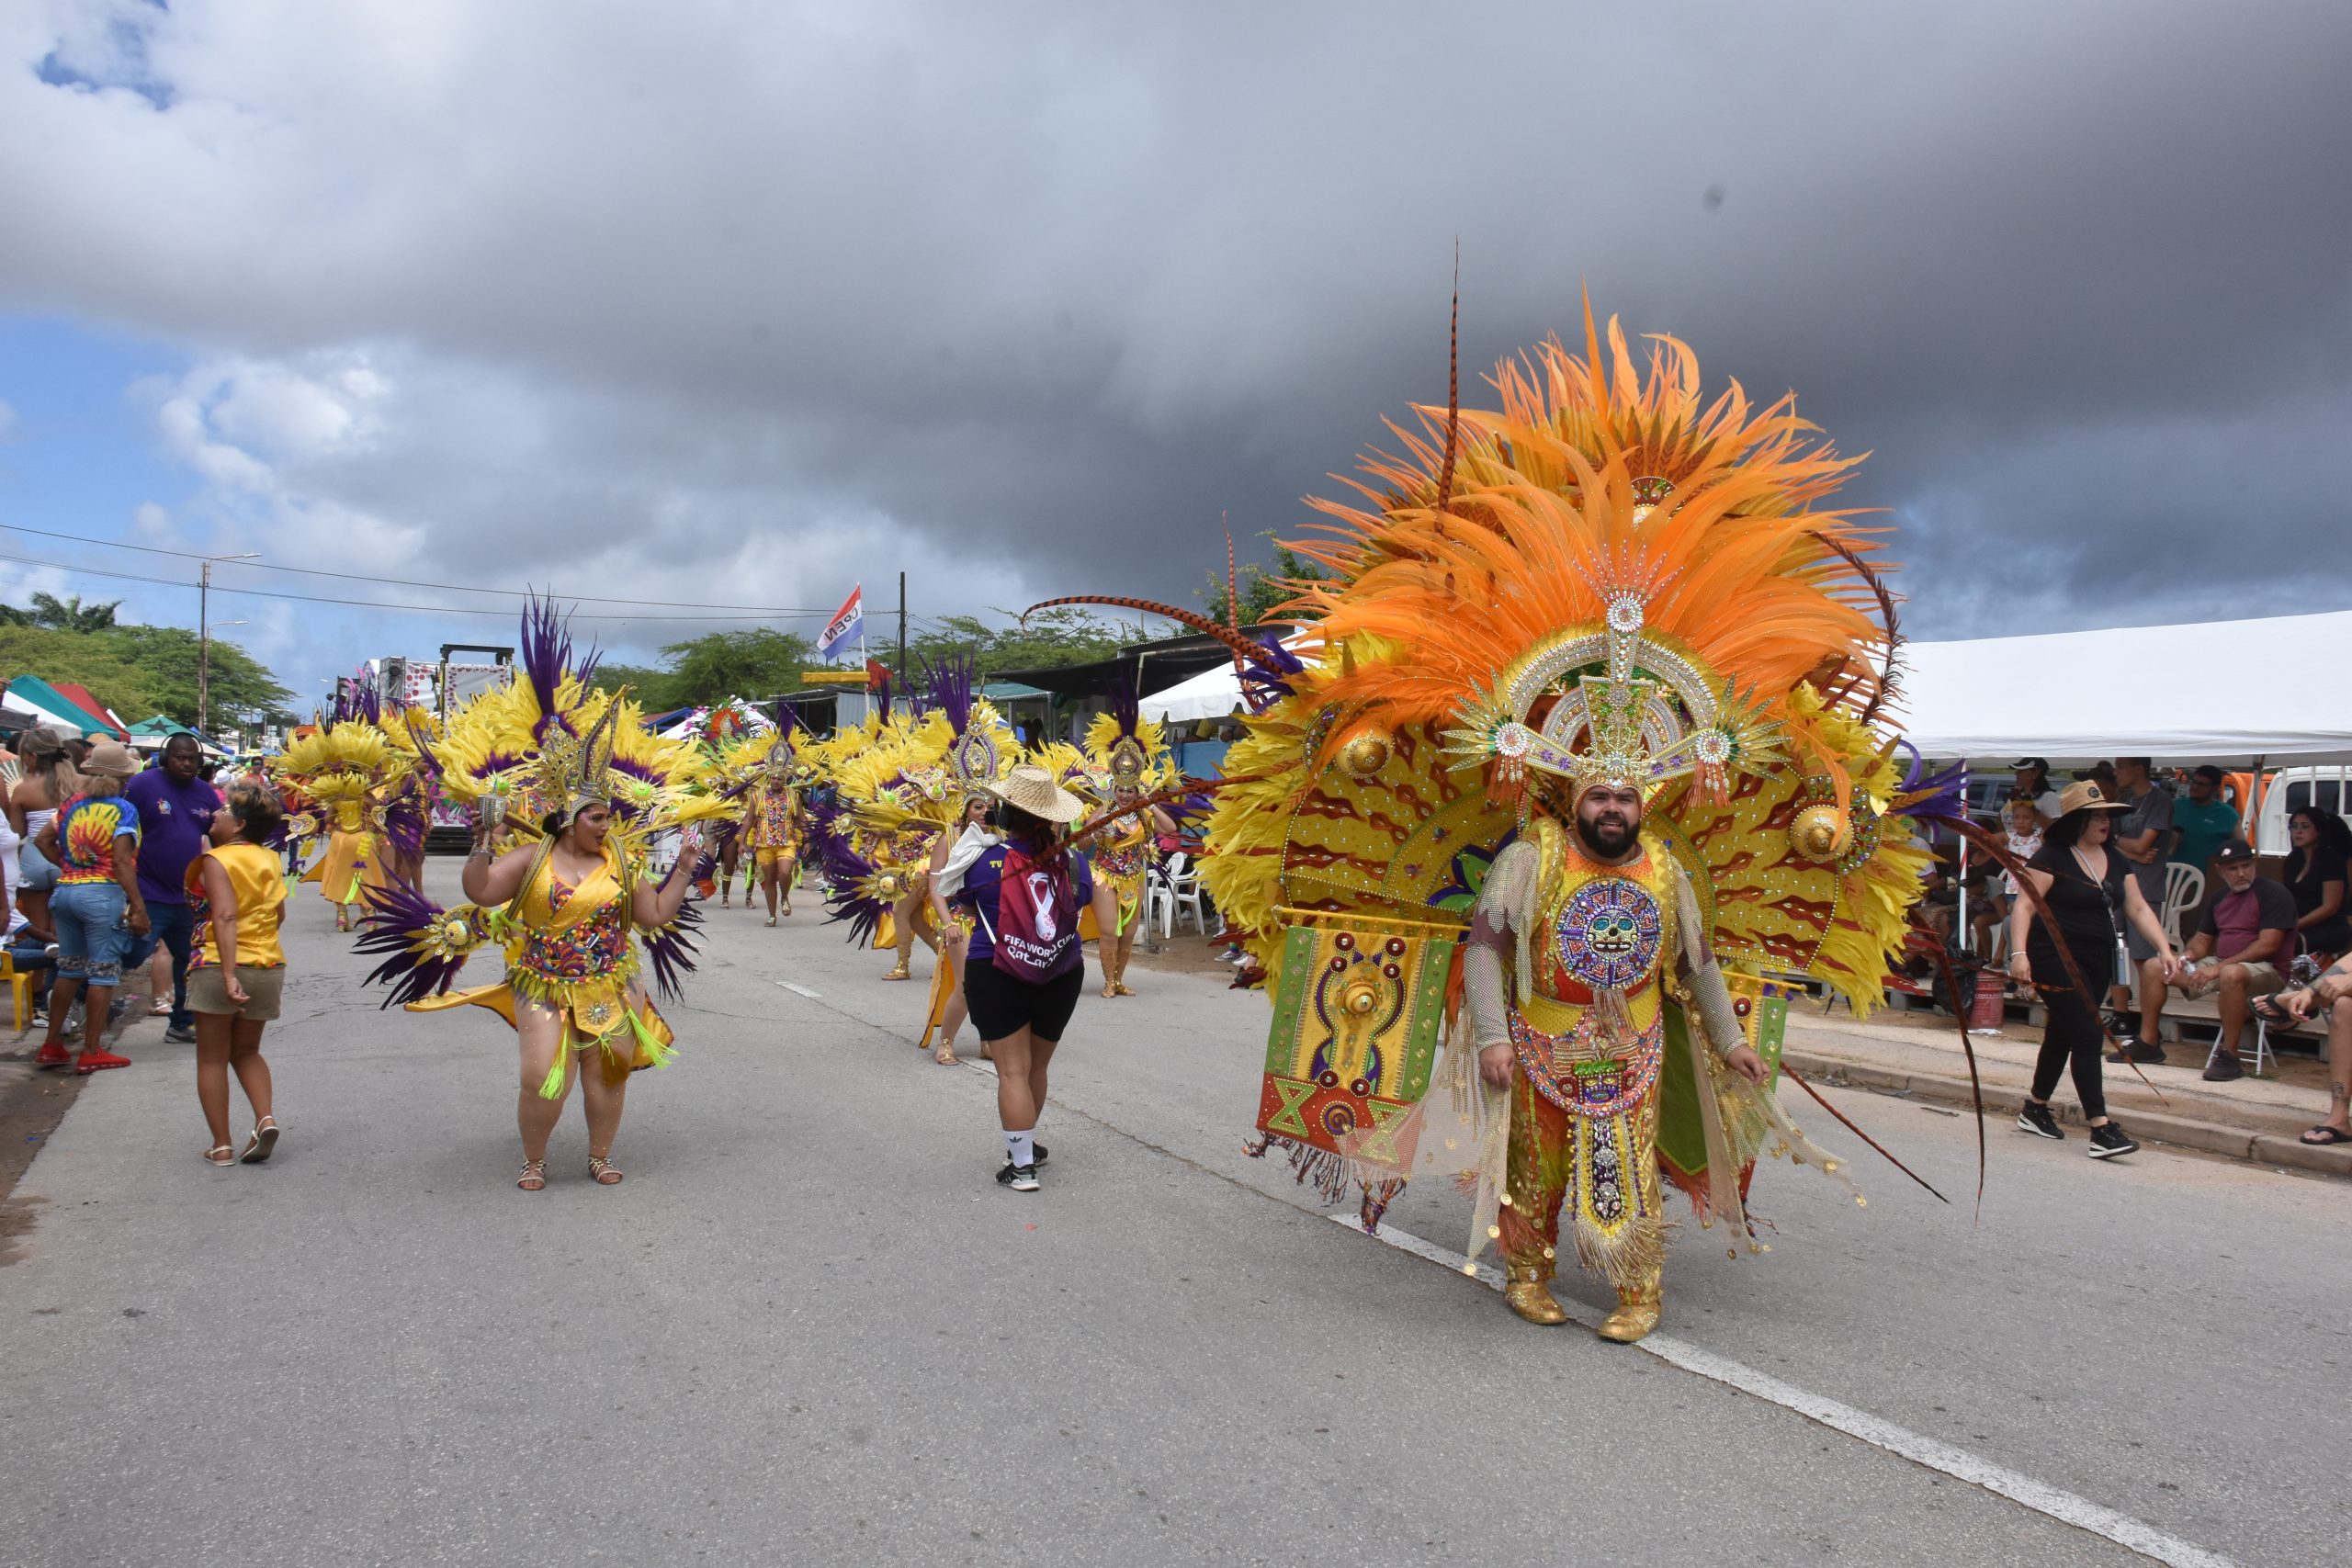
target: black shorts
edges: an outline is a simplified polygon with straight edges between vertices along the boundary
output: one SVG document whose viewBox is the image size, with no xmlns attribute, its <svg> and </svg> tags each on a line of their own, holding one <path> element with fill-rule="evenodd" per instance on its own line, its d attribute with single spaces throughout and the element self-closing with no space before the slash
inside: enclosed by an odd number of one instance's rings
<svg viewBox="0 0 2352 1568">
<path fill-rule="evenodd" d="M 1057 1042 L 1073 1014 L 1086 978 L 1082 962 L 1063 976 L 1038 985 L 1016 979 L 983 958 L 965 965 L 965 994 L 969 1016 L 978 1035 L 986 1043 L 1003 1039 L 1026 1027 L 1038 1041 Z"/>
</svg>

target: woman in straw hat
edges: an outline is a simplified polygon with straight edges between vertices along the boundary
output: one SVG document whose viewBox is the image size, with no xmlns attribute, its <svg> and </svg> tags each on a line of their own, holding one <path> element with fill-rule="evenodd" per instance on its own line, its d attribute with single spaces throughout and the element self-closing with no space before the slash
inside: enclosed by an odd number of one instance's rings
<svg viewBox="0 0 2352 1568">
<path fill-rule="evenodd" d="M 1069 847 L 1061 832 L 1084 813 L 1080 798 L 1059 787 L 1045 768 L 1024 763 L 984 789 L 999 800 L 999 835 L 968 832 L 937 872 L 942 897 L 974 919 L 963 978 L 969 1018 L 997 1068 L 999 1107 L 1007 1156 L 997 1180 L 1015 1191 L 1035 1191 L 1046 1151 L 1033 1137 L 1047 1092 L 1048 1065 L 1073 1013 L 1085 980 L 1078 931 L 1080 908 L 1091 905 L 1099 932 L 1116 932 L 1116 913 L 1107 884 L 1097 883 L 1087 856 Z"/>
<path fill-rule="evenodd" d="M 2178 963 L 2157 916 L 2145 900 L 2127 862 L 2109 847 L 2114 818 L 2127 805 L 2109 800 L 2098 784 L 2082 780 L 2062 791 L 2059 816 L 2044 834 L 2042 847 L 2025 865 L 2023 875 L 2050 908 L 2052 920 L 2039 920 L 2033 901 L 2021 896 L 2013 904 L 2009 968 L 2012 977 L 2031 982 L 2045 1005 L 2047 1022 L 2030 1094 L 2018 1118 L 2021 1130 L 2057 1141 L 2064 1137 L 2048 1106 L 2061 1072 L 2069 1067 L 2090 1134 L 2090 1156 L 2109 1158 L 2135 1152 L 2139 1146 L 2105 1112 L 2101 1053 L 2104 1042 L 2093 998 L 2118 976 L 2122 922 L 2127 919 L 2160 957 L 2165 980 L 2177 974 Z M 2081 976 L 2078 985 L 2059 954 L 2061 942 Z"/>
</svg>

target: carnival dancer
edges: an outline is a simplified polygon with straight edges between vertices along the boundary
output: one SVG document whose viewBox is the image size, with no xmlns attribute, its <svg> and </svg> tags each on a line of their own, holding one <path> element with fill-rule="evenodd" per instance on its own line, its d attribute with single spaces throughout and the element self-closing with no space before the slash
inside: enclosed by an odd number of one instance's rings
<svg viewBox="0 0 2352 1568">
<path fill-rule="evenodd" d="M 780 897 L 782 916 L 790 917 L 792 883 L 797 873 L 803 829 L 799 790 L 795 780 L 796 754 L 788 731 L 779 729 L 763 761 L 758 776 L 745 794 L 745 806 L 737 837 L 751 849 L 758 879 L 767 908 L 766 926 L 777 925 Z"/>
<path fill-rule="evenodd" d="M 468 705 L 435 750 L 446 791 L 474 807 L 476 840 L 462 877 L 469 904 L 446 911 L 412 888 L 377 893 L 360 950 L 387 955 L 370 979 L 393 981 L 391 998 L 421 1012 L 469 1005 L 492 1009 L 516 1029 L 523 1073 L 516 1114 L 526 1160 L 516 1186 L 530 1191 L 545 1187 L 547 1148 L 575 1077 L 582 1080 L 592 1179 L 605 1186 L 623 1179 L 610 1158 L 631 1070 L 667 1064 L 674 1038 L 641 983 L 640 943 L 662 988 L 674 991 L 677 973 L 691 966 L 682 930 L 701 847 L 695 818 L 732 806 L 688 793 L 695 761 L 691 746 L 650 735 L 628 694 L 589 690 L 572 662 L 569 639 L 551 609 L 536 602 L 526 615 L 523 637 L 526 679 Z M 490 942 L 505 948 L 507 976 L 497 986 L 450 989 L 468 954 Z M 669 828 L 682 828 L 677 862 L 657 876 L 646 863 L 646 845 Z M 495 854 L 492 839 L 503 823 L 528 841 Z"/>
<path fill-rule="evenodd" d="M 965 971 L 965 993 L 971 1021 L 995 1064 L 1006 1160 L 996 1179 L 1014 1191 L 1035 1192 L 1047 1151 L 1033 1136 L 1047 1098 L 1049 1064 L 1075 1010 L 1085 978 L 1078 927 L 1080 908 L 1091 908 L 1102 931 L 1115 931 L 1110 891 L 1094 880 L 1087 855 L 1066 845 L 1058 831 L 1084 816 L 1085 805 L 1035 764 L 1023 764 L 984 787 L 998 800 L 1000 835 L 967 832 L 943 865 L 937 877 L 948 902 L 970 911 L 974 921 Z"/>
<path fill-rule="evenodd" d="M 987 795 L 976 793 L 967 798 L 958 834 L 942 833 L 935 838 L 928 865 L 926 888 L 934 924 L 943 934 L 945 960 L 936 967 L 931 1007 L 923 1033 L 917 1042 L 918 1049 L 930 1048 L 935 1033 L 934 1059 L 939 1065 L 955 1066 L 962 1063 L 955 1050 L 955 1041 L 969 1012 L 964 995 L 964 976 L 972 925 L 970 914 L 947 903 L 938 876 L 960 845 L 976 836 L 994 842 L 988 825 L 991 800 Z"/>
<path fill-rule="evenodd" d="M 1114 931 L 1084 933 L 1103 938 L 1099 946 L 1104 968 L 1102 995 L 1105 998 L 1134 996 L 1124 978 L 1143 918 L 1149 874 L 1159 860 L 1158 840 L 1177 830 L 1174 818 L 1158 804 L 1137 804 L 1147 791 L 1173 784 L 1176 773 L 1159 723 L 1142 718 L 1135 691 L 1123 683 L 1114 691 L 1109 707 L 1094 718 L 1088 730 L 1089 768 L 1094 795 L 1104 804 L 1125 808 L 1111 823 L 1094 857 L 1094 874 L 1111 888 L 1118 913 Z"/>
<path fill-rule="evenodd" d="M 1208 829 L 1207 885 L 1269 976 L 1277 1010 L 1260 1097 L 1260 1129 L 1334 1201 L 1355 1185 L 1371 1227 L 1416 1166 L 1425 1093 L 1441 1075 L 1474 1126 L 1472 1254 L 1500 1241 L 1511 1309 L 1538 1324 L 1566 1317 L 1547 1287 L 1562 1247 L 1606 1279 L 1618 1298 L 1601 1333 L 1629 1342 L 1658 1324 L 1666 1235 L 1661 1178 L 1750 1251 L 1745 1186 L 1761 1151 L 1844 1174 L 1783 1112 L 1772 1088 L 1784 1002 L 1766 974 L 1807 973 L 1869 1010 L 1928 863 L 1901 817 L 1954 813 L 1954 782 L 1903 761 L 1886 710 L 1895 633 L 1870 531 L 1824 502 L 1851 469 L 1783 402 L 1756 412 L 1737 387 L 1703 404 L 1696 356 L 1674 339 L 1657 339 L 1644 371 L 1612 321 L 1606 353 L 1589 316 L 1583 358 L 1553 342 L 1497 369 L 1499 410 L 1426 409 L 1403 457 L 1368 457 L 1359 504 L 1318 502 L 1328 536 L 1292 547 L 1330 575 L 1298 587 L 1288 613 L 1317 626 L 1313 663 L 1286 669 L 1232 637 L 1251 705 Z"/>
</svg>

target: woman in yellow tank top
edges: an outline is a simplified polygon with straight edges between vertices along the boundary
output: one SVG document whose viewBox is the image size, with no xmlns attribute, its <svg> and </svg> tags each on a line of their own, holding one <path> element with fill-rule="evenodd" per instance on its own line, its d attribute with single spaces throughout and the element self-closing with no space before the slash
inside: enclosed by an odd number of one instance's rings
<svg viewBox="0 0 2352 1568">
<path fill-rule="evenodd" d="M 274 1118 L 271 1073 L 258 1048 L 266 1023 L 278 1018 L 285 965 L 279 933 L 285 912 L 285 885 L 278 852 L 268 845 L 283 821 L 282 807 L 269 790 L 248 784 L 232 785 L 211 828 L 212 847 L 190 864 L 186 880 L 195 922 L 187 995 L 197 1030 L 198 1097 L 212 1139 L 204 1157 L 216 1167 L 267 1161 L 280 1134 Z M 254 1113 L 255 1126 L 242 1155 L 233 1154 L 229 1135 L 228 1077 L 233 1069 Z"/>
</svg>

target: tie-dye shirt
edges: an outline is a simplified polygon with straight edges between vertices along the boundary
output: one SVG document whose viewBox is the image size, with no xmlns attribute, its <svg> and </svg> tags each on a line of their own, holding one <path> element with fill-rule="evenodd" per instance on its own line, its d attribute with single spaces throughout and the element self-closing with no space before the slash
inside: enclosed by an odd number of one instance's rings
<svg viewBox="0 0 2352 1568">
<path fill-rule="evenodd" d="M 116 882 L 119 840 L 130 838 L 135 856 L 140 819 L 136 807 L 121 795 L 76 795 L 60 812 L 55 823 L 62 859 L 58 881 L 61 886 L 107 884 Z"/>
</svg>

